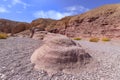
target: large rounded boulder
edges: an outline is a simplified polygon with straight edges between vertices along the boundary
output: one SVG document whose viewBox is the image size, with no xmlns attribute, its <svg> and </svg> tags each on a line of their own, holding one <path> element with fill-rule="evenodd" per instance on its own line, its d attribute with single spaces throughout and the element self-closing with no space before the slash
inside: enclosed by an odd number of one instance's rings
<svg viewBox="0 0 120 80">
<path fill-rule="evenodd" d="M 44 44 L 33 53 L 31 57 L 31 62 L 35 64 L 35 69 L 39 70 L 41 69 L 45 70 L 49 73 L 53 73 L 57 71 L 64 71 L 62 72 L 73 70 L 79 68 L 88 64 L 92 61 L 92 59 L 91 55 L 86 52 L 85 51 L 80 45 L 71 39 L 65 36 L 57 34 L 48 34 L 44 39 Z"/>
</svg>

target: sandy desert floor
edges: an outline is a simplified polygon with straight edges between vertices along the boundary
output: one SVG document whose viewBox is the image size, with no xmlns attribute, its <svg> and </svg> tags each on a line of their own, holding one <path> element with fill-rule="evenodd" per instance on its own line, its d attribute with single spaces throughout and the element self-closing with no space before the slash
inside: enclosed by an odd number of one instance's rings
<svg viewBox="0 0 120 80">
<path fill-rule="evenodd" d="M 34 50 L 43 44 L 43 42 L 39 40 L 34 40 L 29 38 L 25 38 L 13 37 L 14 38 L 9 38 L 4 40 L 0 40 L 0 80 L 120 80 L 120 40 L 113 40 L 109 42 L 99 42 L 97 43 L 91 42 L 84 40 L 78 41 L 82 46 L 82 47 L 86 49 L 96 61 L 96 66 L 88 70 L 89 69 L 85 69 L 80 72 L 81 73 L 75 74 L 67 74 L 60 72 L 57 73 L 52 76 L 48 76 L 48 75 L 45 71 L 41 70 L 42 71 L 35 71 L 33 68 L 33 64 L 31 64 L 30 60 L 30 56 L 31 56 Z"/>
</svg>

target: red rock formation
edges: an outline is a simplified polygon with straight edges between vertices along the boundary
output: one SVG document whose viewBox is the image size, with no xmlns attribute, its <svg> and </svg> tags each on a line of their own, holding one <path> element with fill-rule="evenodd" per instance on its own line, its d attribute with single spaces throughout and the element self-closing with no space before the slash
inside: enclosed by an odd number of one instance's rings
<svg viewBox="0 0 120 80">
<path fill-rule="evenodd" d="M 10 33 L 14 34 L 28 29 L 32 26 L 28 23 L 22 22 L 18 22 L 5 19 L 0 19 L 0 32 Z"/>
<path fill-rule="evenodd" d="M 48 23 L 45 20 L 45 23 L 43 23 L 40 21 L 39 20 L 41 19 L 34 21 L 36 22 L 37 26 L 41 26 L 43 24 L 49 24 L 46 26 L 44 26 L 45 30 L 48 31 L 62 34 L 66 35 L 70 37 L 77 37 L 81 36 L 85 37 L 96 36 L 100 37 L 103 36 L 108 36 L 115 37 L 120 36 L 119 32 L 120 26 L 120 4 L 109 4 L 111 5 L 106 5 L 89 11 L 85 13 L 79 15 L 68 17 L 66 17 L 60 20 L 53 20 Z M 38 23 L 40 22 L 40 24 L 37 24 Z M 47 18 L 46 20 L 48 20 Z"/>
<path fill-rule="evenodd" d="M 18 33 L 22 31 L 27 30 L 31 28 L 31 25 L 27 23 L 21 22 L 23 23 L 17 23 L 15 27 L 13 28 L 11 33 L 13 34 Z"/>
<path fill-rule="evenodd" d="M 34 19 L 31 23 L 31 26 L 34 27 L 36 27 L 43 31 L 44 31 L 46 27 L 49 27 L 50 23 L 56 20 L 48 19 L 40 18 L 35 20 Z"/>
</svg>

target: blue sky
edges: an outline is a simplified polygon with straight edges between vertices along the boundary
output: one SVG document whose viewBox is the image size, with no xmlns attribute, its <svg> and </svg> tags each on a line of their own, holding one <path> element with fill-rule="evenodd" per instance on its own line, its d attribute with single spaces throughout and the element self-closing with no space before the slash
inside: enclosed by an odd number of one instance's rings
<svg viewBox="0 0 120 80">
<path fill-rule="evenodd" d="M 17 21 L 21 21 L 30 22 L 35 19 L 40 18 L 48 18 L 59 19 L 63 17 L 73 15 L 80 14 L 95 8 L 103 5 L 108 4 L 120 3 L 120 0 L 0 0 L 0 18 L 3 18 Z"/>
</svg>

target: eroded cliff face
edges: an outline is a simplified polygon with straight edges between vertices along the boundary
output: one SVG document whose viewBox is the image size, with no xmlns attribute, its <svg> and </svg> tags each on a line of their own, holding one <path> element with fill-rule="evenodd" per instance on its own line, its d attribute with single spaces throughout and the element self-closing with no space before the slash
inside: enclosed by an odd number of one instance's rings
<svg viewBox="0 0 120 80">
<path fill-rule="evenodd" d="M 83 14 L 72 17 L 69 21 L 68 26 L 66 30 L 66 34 L 69 36 L 85 36 L 83 37 L 92 36 L 103 36 L 116 37 L 120 37 L 120 33 L 119 35 L 120 29 L 120 4 L 115 4 L 113 5 L 106 5 L 95 9 L 90 11 Z M 74 33 L 71 33 L 72 32 Z"/>
<path fill-rule="evenodd" d="M 94 9 L 82 14 L 73 16 L 68 16 L 63 18 L 59 20 L 47 19 L 41 18 L 34 20 L 29 24 L 29 23 L 22 22 L 18 22 L 4 19 L 0 19 L 0 31 L 8 33 L 16 34 L 15 33 L 21 32 L 28 29 L 32 27 L 36 27 L 40 29 L 38 30 L 45 31 L 46 31 L 54 33 L 59 33 L 65 35 L 67 35 L 69 37 L 93 37 L 91 36 L 101 37 L 105 36 L 110 37 L 120 37 L 120 4 L 109 4 L 111 5 L 107 5 Z"/>
<path fill-rule="evenodd" d="M 70 37 L 80 37 L 78 36 L 87 37 L 96 36 L 100 37 L 104 36 L 111 37 L 120 37 L 120 32 L 119 34 L 120 30 L 120 4 L 110 4 L 112 5 L 107 5 L 94 9 L 82 14 L 74 16 L 70 16 L 63 18 L 59 20 L 54 20 L 46 19 L 46 22 L 45 19 L 41 21 L 40 20 L 42 19 L 34 20 L 36 21 L 35 26 L 40 27 L 42 26 L 43 29 L 50 32 L 58 33 L 66 35 Z M 31 22 L 34 23 L 34 22 L 35 21 Z"/>
<path fill-rule="evenodd" d="M 5 19 L 0 19 L 0 32 L 11 33 L 13 34 L 18 33 L 25 30 L 29 29 L 31 26 L 30 24 L 25 22 L 21 22 L 13 21 Z"/>
</svg>

